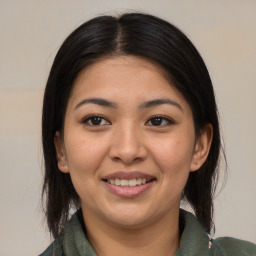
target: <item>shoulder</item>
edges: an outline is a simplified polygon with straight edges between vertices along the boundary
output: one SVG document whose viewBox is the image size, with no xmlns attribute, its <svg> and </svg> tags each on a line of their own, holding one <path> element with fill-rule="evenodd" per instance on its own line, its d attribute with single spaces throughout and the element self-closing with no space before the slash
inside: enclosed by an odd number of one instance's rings
<svg viewBox="0 0 256 256">
<path fill-rule="evenodd" d="M 43 253 L 38 256 L 64 256 L 63 247 L 63 235 L 61 235 L 55 239 Z"/>
<path fill-rule="evenodd" d="M 256 256 L 256 244 L 246 241 L 230 237 L 222 237 L 211 240 L 211 246 L 209 250 L 209 237 L 196 217 L 192 214 L 181 209 L 181 214 L 185 215 L 185 226 L 182 234 L 180 243 L 180 247 L 175 256 L 194 255 L 225 256 Z"/>
<path fill-rule="evenodd" d="M 65 232 L 67 232 L 68 231 L 66 226 L 68 226 L 68 224 L 73 222 L 73 219 L 77 218 L 76 217 L 76 216 L 72 216 L 72 217 L 68 222 L 65 227 L 64 230 L 62 230 L 61 234 L 53 241 L 43 253 L 38 256 L 64 256 L 64 242 Z"/>
<path fill-rule="evenodd" d="M 256 244 L 254 244 L 250 242 L 230 237 L 221 237 L 216 239 L 212 241 L 211 251 L 210 255 L 213 256 L 240 256 L 256 256 Z"/>
<path fill-rule="evenodd" d="M 61 233 L 47 249 L 40 255 L 38 256 L 62 256 L 67 255 L 71 256 L 80 255 L 85 255 L 96 256 L 96 254 L 94 250 L 87 239 L 84 232 L 78 216 L 78 212 L 76 212 L 66 224 L 64 228 Z"/>
</svg>

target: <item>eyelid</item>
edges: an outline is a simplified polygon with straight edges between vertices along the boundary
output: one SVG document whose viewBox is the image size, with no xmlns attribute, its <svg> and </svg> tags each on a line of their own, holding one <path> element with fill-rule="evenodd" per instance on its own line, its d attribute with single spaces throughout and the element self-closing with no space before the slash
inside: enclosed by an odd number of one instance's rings
<svg viewBox="0 0 256 256">
<path fill-rule="evenodd" d="M 81 123 L 85 125 L 92 126 L 96 126 L 94 127 L 98 126 L 98 127 L 106 125 L 111 125 L 111 122 L 106 118 L 100 114 L 91 114 L 89 115 L 88 115 L 81 120 Z M 106 120 L 107 124 L 99 125 L 88 124 L 88 122 L 87 124 L 88 120 L 92 119 L 94 117 L 98 117 L 102 119 Z"/>
</svg>

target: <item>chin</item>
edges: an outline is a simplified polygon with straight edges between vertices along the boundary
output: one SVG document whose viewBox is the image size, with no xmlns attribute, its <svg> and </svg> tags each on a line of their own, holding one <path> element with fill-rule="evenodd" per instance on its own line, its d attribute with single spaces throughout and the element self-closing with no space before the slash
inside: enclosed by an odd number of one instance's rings
<svg viewBox="0 0 256 256">
<path fill-rule="evenodd" d="M 125 228 L 138 228 L 144 226 L 151 218 L 152 220 L 152 216 L 150 216 L 149 212 L 141 209 L 135 209 L 131 207 L 127 208 L 128 207 L 121 209 L 119 209 L 114 212 L 110 212 L 105 214 L 105 216 L 112 224 Z"/>
<path fill-rule="evenodd" d="M 145 226 L 147 222 L 146 223 L 145 219 L 141 218 L 130 218 L 132 219 L 127 220 L 129 219 L 116 219 L 112 220 L 112 222 L 114 225 L 120 227 L 118 228 L 129 229 L 135 229 L 140 228 Z"/>
</svg>

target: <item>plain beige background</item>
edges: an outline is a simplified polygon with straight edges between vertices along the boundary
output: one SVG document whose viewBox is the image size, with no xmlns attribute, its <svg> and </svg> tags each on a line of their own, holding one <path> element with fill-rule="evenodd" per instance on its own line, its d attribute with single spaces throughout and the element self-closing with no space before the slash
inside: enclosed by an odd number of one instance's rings
<svg viewBox="0 0 256 256">
<path fill-rule="evenodd" d="M 0 0 L 0 208 L 0 256 L 23 256 L 39 254 L 50 242 L 41 214 L 40 203 L 40 193 L 42 182 L 42 174 L 41 170 L 42 156 L 40 138 L 40 123 L 43 91 L 51 64 L 58 48 L 67 35 L 82 22 L 99 14 L 108 13 L 113 14 L 120 12 L 133 10 L 150 12 L 172 22 L 184 31 L 200 51 L 209 69 L 215 87 L 217 100 L 219 105 L 223 135 L 226 147 L 229 175 L 226 187 L 216 199 L 216 236 L 228 235 L 256 242 L 256 137 L 255 133 L 256 121 L 255 99 L 256 93 L 256 1 L 252 0 L 195 1 L 191 0 L 125 0 L 88 1 L 76 0 L 43 1 L 33 0 Z"/>
</svg>

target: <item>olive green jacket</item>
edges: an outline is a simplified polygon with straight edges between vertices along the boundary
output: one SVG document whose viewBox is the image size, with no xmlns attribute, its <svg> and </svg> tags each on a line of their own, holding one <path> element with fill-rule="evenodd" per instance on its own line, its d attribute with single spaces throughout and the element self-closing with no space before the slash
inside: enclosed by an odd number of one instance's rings
<svg viewBox="0 0 256 256">
<path fill-rule="evenodd" d="M 191 213 L 183 211 L 185 215 L 185 227 L 182 234 L 179 248 L 175 254 L 175 256 L 256 256 L 256 244 L 245 241 L 227 237 L 219 238 L 211 241 L 211 246 L 209 249 L 209 237 L 195 217 Z M 79 220 L 75 213 L 72 218 L 67 223 L 63 232 L 40 256 L 98 256 L 86 238 Z"/>
</svg>

